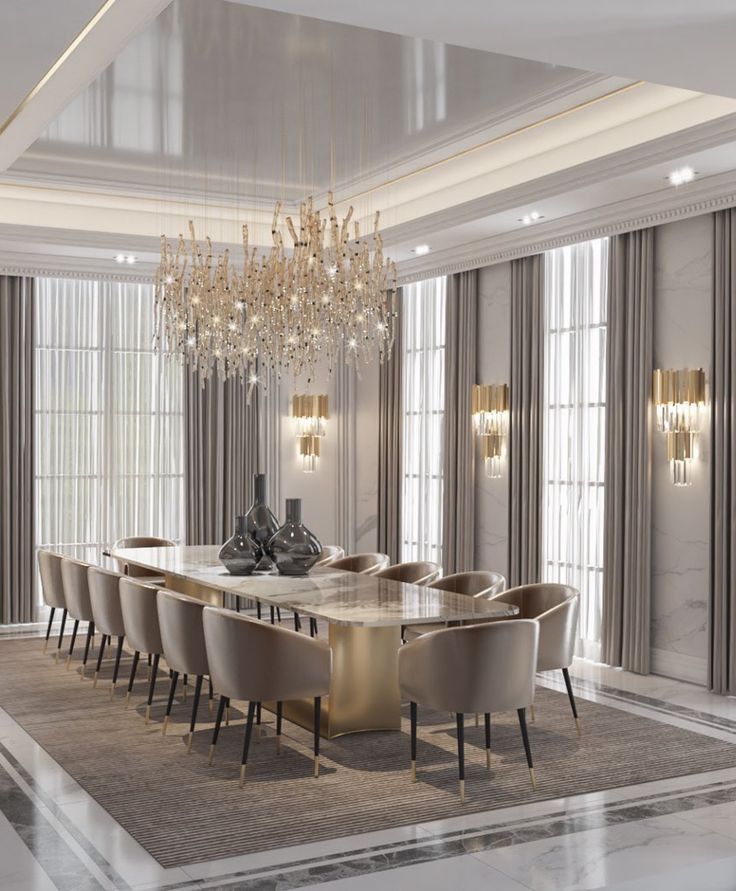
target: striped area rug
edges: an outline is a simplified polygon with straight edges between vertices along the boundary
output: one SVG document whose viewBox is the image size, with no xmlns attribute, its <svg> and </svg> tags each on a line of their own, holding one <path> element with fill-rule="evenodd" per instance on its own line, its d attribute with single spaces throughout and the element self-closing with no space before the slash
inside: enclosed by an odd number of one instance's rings
<svg viewBox="0 0 736 891">
<path fill-rule="evenodd" d="M 234 707 L 230 726 L 222 729 L 214 766 L 206 765 L 211 723 L 204 697 L 191 755 L 186 753 L 185 740 L 191 702 L 177 699 L 167 737 L 160 735 L 168 676 L 162 673 L 151 724 L 144 726 L 145 668 L 135 688 L 132 707 L 126 712 L 120 688 L 114 703 L 109 700 L 110 662 L 96 690 L 89 679 L 80 682 L 78 661 L 67 671 L 42 652 L 39 639 L 0 641 L 0 705 L 163 866 L 169 867 L 451 817 L 494 808 L 736 766 L 736 746 L 592 702 L 578 702 L 584 735 L 578 739 L 566 695 L 540 688 L 530 732 L 538 783 L 537 793 L 532 792 L 515 714 L 494 715 L 491 772 L 486 771 L 483 727 L 476 728 L 471 716 L 466 723 L 466 803 L 458 799 L 455 725 L 448 715 L 419 710 L 418 783 L 410 783 L 408 721 L 405 714 L 403 731 L 357 734 L 322 742 L 321 778 L 313 779 L 310 734 L 286 722 L 281 757 L 276 756 L 273 715 L 264 711 L 265 736 L 251 748 L 248 782 L 242 791 L 237 782 L 243 735 L 244 709 Z M 127 681 L 131 656 L 125 656 L 121 676 Z"/>
</svg>

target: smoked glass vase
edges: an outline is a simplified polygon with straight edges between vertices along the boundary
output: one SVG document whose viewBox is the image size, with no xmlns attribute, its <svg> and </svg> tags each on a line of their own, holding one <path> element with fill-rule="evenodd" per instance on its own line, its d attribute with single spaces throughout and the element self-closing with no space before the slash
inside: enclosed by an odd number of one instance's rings
<svg viewBox="0 0 736 891">
<path fill-rule="evenodd" d="M 234 575 L 251 575 L 262 557 L 262 549 L 248 533 L 245 515 L 235 517 L 236 529 L 233 535 L 221 548 L 218 555 L 219 559 L 230 573 Z"/>
<path fill-rule="evenodd" d="M 268 544 L 268 552 L 279 573 L 286 576 L 305 576 L 318 560 L 322 551 L 322 546 L 318 540 L 301 521 L 301 499 L 286 499 L 286 522 L 273 536 Z"/>
<path fill-rule="evenodd" d="M 278 521 L 266 503 L 266 474 L 256 474 L 253 478 L 253 503 L 245 516 L 247 531 L 251 538 L 258 544 L 262 551 L 262 556 L 256 568 L 256 572 L 267 572 L 273 570 L 273 564 L 266 550 L 268 543 L 280 527 Z"/>
</svg>

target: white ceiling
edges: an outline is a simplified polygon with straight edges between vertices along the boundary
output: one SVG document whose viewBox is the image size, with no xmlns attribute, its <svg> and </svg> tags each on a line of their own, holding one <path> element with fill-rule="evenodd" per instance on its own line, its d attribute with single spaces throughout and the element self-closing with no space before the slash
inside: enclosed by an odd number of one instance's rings
<svg viewBox="0 0 736 891">
<path fill-rule="evenodd" d="M 439 39 L 457 45 L 689 89 L 736 98 L 736 68 L 733 62 L 733 48 L 736 44 L 736 3 L 732 0 L 520 0 L 371 0 L 367 2 L 345 2 L 341 0 L 246 0 L 250 5 L 283 10 L 296 14 L 430 39 Z"/>
</svg>

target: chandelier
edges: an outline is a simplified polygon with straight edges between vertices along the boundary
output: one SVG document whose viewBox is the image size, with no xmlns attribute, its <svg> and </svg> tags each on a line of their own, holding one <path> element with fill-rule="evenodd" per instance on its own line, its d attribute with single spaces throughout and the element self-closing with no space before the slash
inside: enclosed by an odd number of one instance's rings
<svg viewBox="0 0 736 891">
<path fill-rule="evenodd" d="M 286 216 L 285 223 L 293 248 L 287 252 L 279 226 L 280 203 L 276 204 L 272 225 L 273 247 L 261 255 L 249 245 L 247 226 L 243 225 L 243 264 L 239 271 L 230 261 L 228 249 L 215 258 L 209 237 L 203 246 L 197 241 L 192 221 L 188 243 L 181 234 L 176 249 L 162 235 L 160 260 L 155 283 L 156 324 L 155 347 L 164 353 L 178 357 L 205 379 L 216 373 L 221 379 L 250 377 L 254 368 L 270 369 L 277 374 L 307 372 L 312 378 L 316 364 L 325 360 L 330 372 L 341 355 L 353 366 L 370 361 L 378 350 L 381 363 L 390 354 L 394 334 L 396 275 L 395 263 L 384 258 L 376 211 L 372 241 L 362 238 L 357 221 L 349 233 L 353 208 L 338 222 L 330 192 L 327 218 L 314 208 L 311 198 L 301 204 L 298 223 Z"/>
</svg>

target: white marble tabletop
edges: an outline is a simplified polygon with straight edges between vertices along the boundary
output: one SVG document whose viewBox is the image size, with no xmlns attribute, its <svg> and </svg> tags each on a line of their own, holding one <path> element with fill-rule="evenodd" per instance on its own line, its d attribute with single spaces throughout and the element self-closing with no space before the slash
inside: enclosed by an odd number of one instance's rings
<svg viewBox="0 0 736 891">
<path fill-rule="evenodd" d="M 175 547 L 125 549 L 113 550 L 113 556 L 130 563 L 193 582 L 205 587 L 258 601 L 267 605 L 285 608 L 338 625 L 353 626 L 394 626 L 509 616 L 517 614 L 519 609 L 509 604 L 496 603 L 451 592 L 323 567 L 315 567 L 306 577 L 289 577 L 273 574 L 256 574 L 249 576 L 235 576 L 228 573 L 217 557 L 219 546 L 183 546 Z"/>
</svg>

